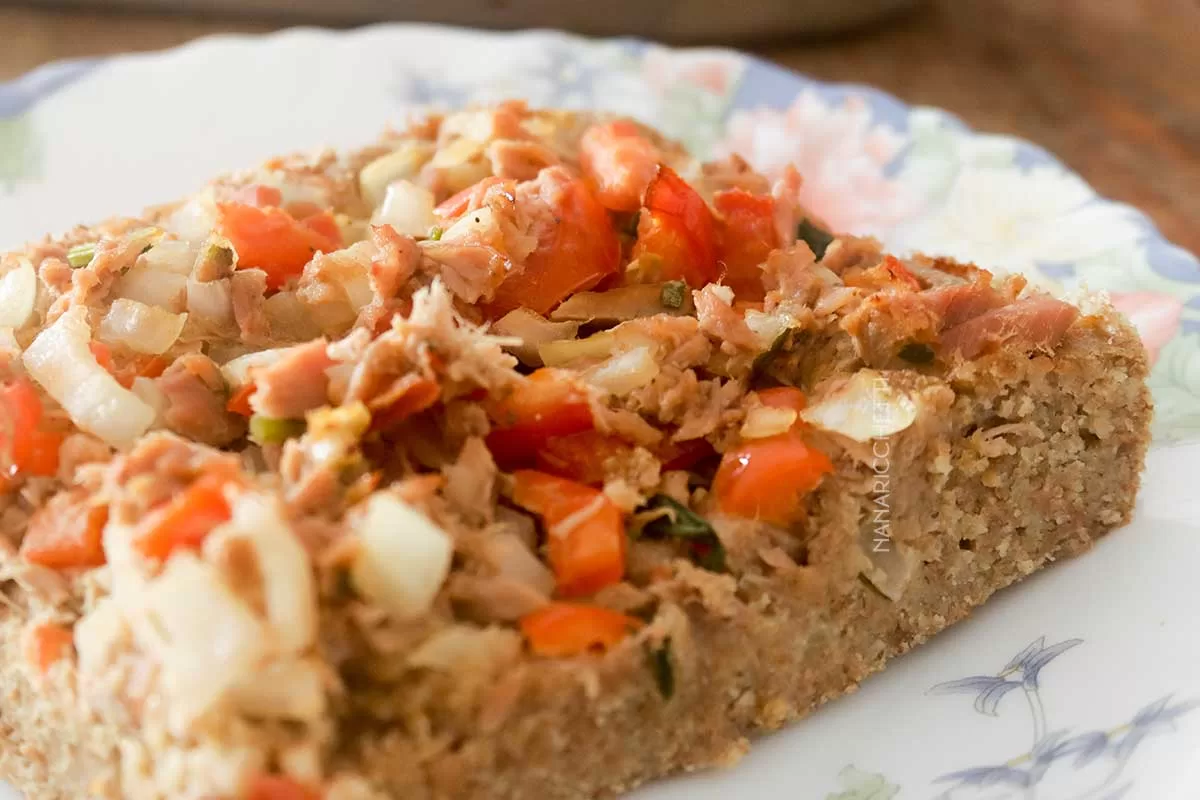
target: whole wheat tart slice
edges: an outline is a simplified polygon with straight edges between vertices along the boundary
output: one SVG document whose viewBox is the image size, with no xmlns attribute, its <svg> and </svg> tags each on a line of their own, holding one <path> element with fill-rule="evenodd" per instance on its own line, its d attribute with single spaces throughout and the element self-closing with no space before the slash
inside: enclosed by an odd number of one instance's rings
<svg viewBox="0 0 1200 800">
<path fill-rule="evenodd" d="M 617 438 L 666 431 L 701 423 L 700 401 L 717 408 L 703 437 L 713 449 L 677 480 L 657 444 L 619 451 L 602 463 L 604 487 L 632 534 L 620 577 L 593 591 L 569 592 L 551 554 L 555 583 L 536 596 L 478 592 L 497 576 L 486 556 L 492 535 L 529 535 L 537 515 L 523 515 L 515 474 L 486 431 L 505 428 L 494 406 L 527 381 L 500 350 L 515 343 L 484 333 L 486 296 L 469 298 L 431 235 L 416 235 L 411 289 L 385 288 L 379 278 L 347 319 L 331 313 L 312 268 L 285 281 L 334 346 L 329 363 L 354 368 L 371 358 L 344 343 L 372 301 L 387 313 L 357 336 L 419 353 L 435 352 L 439 399 L 381 433 L 363 434 L 361 456 L 381 477 L 366 489 L 341 486 L 317 505 L 293 468 L 248 440 L 223 406 L 235 384 L 213 388 L 228 441 L 210 449 L 177 405 L 181 367 L 166 368 L 166 415 L 115 454 L 59 407 L 65 404 L 35 379 L 45 411 L 90 457 L 60 455 L 59 475 L 20 478 L 4 497 L 0 773 L 31 798 L 580 798 L 609 796 L 666 774 L 737 762 L 757 732 L 780 727 L 856 686 L 892 658 L 962 618 L 997 591 L 1059 558 L 1078 554 L 1130 517 L 1150 434 L 1146 355 L 1133 329 L 1103 301 L 1072 308 L 969 266 L 931 258 L 891 259 L 868 239 L 782 243 L 763 268 L 767 314 L 787 312 L 790 323 L 757 346 L 737 344 L 744 331 L 713 304 L 712 287 L 663 307 L 667 322 L 631 322 L 655 355 L 657 377 L 629 391 L 595 391 L 596 359 L 562 364 L 593 405 L 594 424 Z M 399 257 L 362 224 L 380 210 L 368 179 L 388 157 L 441 202 L 463 186 L 462 164 L 438 158 L 483 118 L 491 162 L 471 162 L 470 181 L 492 172 L 524 185 L 548 179 L 539 173 L 510 175 L 514 148 L 577 174 L 580 137 L 597 119 L 508 105 L 414 128 L 358 154 L 291 158 L 216 182 L 207 202 L 245 202 L 244 186 L 282 186 L 276 205 L 314 201 L 339 215 L 341 245 L 361 238 L 360 267 Z M 196 198 L 137 218 L 81 229 L 4 258 L 0 279 L 27 260 L 39 273 L 37 306 L 2 354 L 6 386 L 24 377 L 34 339 L 79 305 L 96 336 L 130 272 L 180 229 Z M 163 561 L 185 563 L 224 586 L 267 640 L 251 670 L 199 705 L 172 658 L 138 614 L 147 586 L 169 586 Z M 786 525 L 728 513 L 712 477 L 721 453 L 737 452 L 766 419 L 758 392 L 777 385 L 801 389 L 808 403 L 791 430 L 831 465 Z M 363 505 L 379 492 L 400 498 L 444 533 L 455 554 L 426 609 L 404 613 L 354 566 L 365 544 Z M 200 464 L 223 463 L 219 449 L 238 451 L 234 518 L 193 551 L 130 567 L 116 556 L 170 498 L 146 499 L 145 476 L 183 492 Z M 273 565 L 246 550 L 261 533 L 238 526 L 245 493 L 263 499 L 266 520 L 296 534 L 311 577 L 312 637 L 283 649 L 268 600 Z M 107 505 L 106 567 L 48 568 L 27 540 L 60 493 L 71 501 Z M 604 647 L 552 658 L 539 651 L 521 621 L 549 600 L 600 607 L 627 615 L 629 629 Z M 254 338 L 242 313 L 228 330 L 187 328 L 162 357 L 204 375 L 191 353 L 225 363 L 238 347 L 255 351 L 280 343 L 277 316 Z M 698 558 L 694 543 L 647 535 L 645 509 L 653 497 L 680 493 L 685 508 L 711 530 L 724 563 Z M 111 241 L 139 243 L 105 278 L 95 258 L 64 274 L 69 248 Z M 704 197 L 753 180 L 735 163 L 689 173 Z M 209 281 L 231 280 L 203 250 L 216 241 L 203 237 L 187 253 Z M 333 378 L 323 402 L 336 407 L 373 399 Z M 641 129 L 661 160 L 687 175 L 684 153 Z M 283 447 L 307 456 L 320 424 L 310 415 L 307 432 Z M 67 644 L 51 652 L 39 633 L 48 623 L 68 632 Z M 110 347 L 116 371 L 142 357 L 118 342 Z M 541 519 L 530 552 L 540 558 L 554 533 Z M 287 682 L 300 673 L 317 681 L 309 695 Z M 388 380 L 430 364 L 405 362 Z"/>
</svg>

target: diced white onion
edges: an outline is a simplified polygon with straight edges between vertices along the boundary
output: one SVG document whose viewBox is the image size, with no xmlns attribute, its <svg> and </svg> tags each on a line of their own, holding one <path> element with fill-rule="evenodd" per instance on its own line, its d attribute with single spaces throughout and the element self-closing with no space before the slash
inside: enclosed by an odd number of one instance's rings
<svg viewBox="0 0 1200 800">
<path fill-rule="evenodd" d="M 116 299 L 100 323 L 99 336 L 105 342 L 122 344 L 136 352 L 153 355 L 159 355 L 165 352 L 176 342 L 186 323 L 187 314 L 173 314 L 160 308 L 127 299 Z"/>
<path fill-rule="evenodd" d="M 411 180 L 417 177 L 422 167 L 432 157 L 434 150 L 432 143 L 422 142 L 405 142 L 395 151 L 376 159 L 365 166 L 361 171 L 359 177 L 360 188 L 364 197 L 374 208 L 383 201 L 388 185 L 397 180 Z"/>
<path fill-rule="evenodd" d="M 113 447 L 120 449 L 129 446 L 148 429 L 155 419 L 155 410 L 123 386 L 96 361 L 89 349 L 90 337 L 86 307 L 73 305 L 54 324 L 42 331 L 23 354 L 23 362 L 27 371 L 65 410 L 78 427 L 97 436 Z"/>
<path fill-rule="evenodd" d="M 747 414 L 740 431 L 740 436 L 745 439 L 764 438 L 784 433 L 791 429 L 798 417 L 798 412 L 794 409 L 763 406 L 750 410 Z"/>
<path fill-rule="evenodd" d="M 517 308 L 510 312 L 493 324 L 492 331 L 498 335 L 520 339 L 522 344 L 508 348 L 523 362 L 529 365 L 537 366 L 543 364 L 537 348 L 541 345 L 554 341 L 574 339 L 579 329 L 579 322 L 551 322 L 535 312 L 525 308 Z"/>
<path fill-rule="evenodd" d="M 118 649 L 130 632 L 128 627 L 115 600 L 111 597 L 102 597 L 92 609 L 77 622 L 74 628 L 74 642 L 78 658 L 78 670 L 85 675 L 98 675 L 111 663 Z"/>
<path fill-rule="evenodd" d="M 488 670 L 495 666 L 515 660 L 520 653 L 521 643 L 519 635 L 514 631 L 497 627 L 479 628 L 467 625 L 457 624 L 439 631 L 424 642 L 409 656 L 408 661 L 412 666 L 448 672 Z"/>
<path fill-rule="evenodd" d="M 16 266 L 0 276 L 0 326 L 20 329 L 29 319 L 35 307 L 38 281 L 36 271 L 28 258 L 19 257 Z"/>
<path fill-rule="evenodd" d="M 892 387 L 884 376 L 873 370 L 860 370 L 839 387 L 800 413 L 801 419 L 817 428 L 842 435 L 859 442 L 864 442 L 898 433 L 908 428 L 917 418 L 917 406 L 907 394 Z"/>
<path fill-rule="evenodd" d="M 0 327 L 0 350 L 6 350 L 20 352 L 20 345 L 15 336 L 14 330 L 10 327 Z"/>
<path fill-rule="evenodd" d="M 551 367 L 563 366 L 577 361 L 606 359 L 610 356 L 616 342 L 615 336 L 606 330 L 581 340 L 574 339 L 548 342 L 538 346 L 538 352 L 544 364 Z"/>
<path fill-rule="evenodd" d="M 291 341 L 305 341 L 321 335 L 321 329 L 310 317 L 306 308 L 293 291 L 281 291 L 266 298 L 264 305 L 264 312 L 268 320 L 272 338 L 276 340 Z"/>
<path fill-rule="evenodd" d="M 113 287 L 113 293 L 117 296 L 149 305 L 160 307 L 172 312 L 182 312 L 187 308 L 188 294 L 188 280 L 186 276 L 171 272 L 157 271 L 143 264 L 136 264 L 130 270 L 117 279 Z"/>
<path fill-rule="evenodd" d="M 365 512 L 357 526 L 360 550 L 350 572 L 355 585 L 362 594 L 396 617 L 403 619 L 418 616 L 428 610 L 448 574 L 454 547 L 450 537 L 421 513 L 392 495 L 376 493 L 367 500 Z"/>
<path fill-rule="evenodd" d="M 233 311 L 231 285 L 228 278 L 204 282 L 188 278 L 186 286 L 188 311 L 195 316 L 196 321 L 212 326 L 223 326 L 236 324 Z"/>
<path fill-rule="evenodd" d="M 437 221 L 434 215 L 435 197 L 429 190 L 405 180 L 396 180 L 387 187 L 384 200 L 372 218 L 372 224 L 378 225 L 385 224 L 391 225 L 398 234 L 425 238 Z"/>
<path fill-rule="evenodd" d="M 456 140 L 439 149 L 430 163 L 433 167 L 437 168 L 446 190 L 453 194 L 477 183 L 491 174 L 491 167 L 482 143 L 473 139 L 464 137 Z"/>
<path fill-rule="evenodd" d="M 156 416 L 153 426 L 160 426 L 169 405 L 168 399 L 156 380 L 145 377 L 139 376 L 134 379 L 130 388 L 133 393 L 155 411 Z"/>
<path fill-rule="evenodd" d="M 770 348 L 778 338 L 782 334 L 797 324 L 796 320 L 790 315 L 778 312 L 770 314 L 754 309 L 748 309 L 745 313 L 744 317 L 746 324 L 755 335 L 761 348 L 765 350 Z"/>
<path fill-rule="evenodd" d="M 261 368 L 276 363 L 295 348 L 293 347 L 283 347 L 254 352 L 234 358 L 220 367 L 223 377 L 233 387 L 239 387 L 249 382 L 251 378 L 250 373 L 252 369 Z"/>
<path fill-rule="evenodd" d="M 252 717 L 309 722 L 317 721 L 324 712 L 326 704 L 323 675 L 320 666 L 312 659 L 285 658 L 273 661 L 252 673 L 233 688 L 232 699 L 241 711 Z"/>
<path fill-rule="evenodd" d="M 583 374 L 584 380 L 591 385 L 615 395 L 624 395 L 650 383 L 659 373 L 660 369 L 655 359 L 652 348 L 644 346 L 621 353 L 594 367 Z"/>
<path fill-rule="evenodd" d="M 373 293 L 368 275 L 364 273 L 360 275 L 347 276 L 342 284 L 352 308 L 357 312 L 370 303 L 373 298 Z"/>
<path fill-rule="evenodd" d="M 521 539 L 516 533 L 498 532 L 485 538 L 482 544 L 485 557 L 496 569 L 500 576 L 526 584 L 546 595 L 551 595 L 555 586 L 555 578 L 550 570 Z"/>
<path fill-rule="evenodd" d="M 602 292 L 579 292 L 568 298 L 550 314 L 551 320 L 567 320 L 607 322 L 621 322 L 659 314 L 686 314 L 694 311 L 694 305 L 690 292 L 683 292 L 683 300 L 678 308 L 664 306 L 662 302 L 664 284 L 638 284 L 612 289 Z"/>
<path fill-rule="evenodd" d="M 199 243 L 208 238 L 217 223 L 217 211 L 212 190 L 208 189 L 194 197 L 186 203 L 178 207 L 165 221 L 164 227 L 187 241 Z"/>
<path fill-rule="evenodd" d="M 905 589 L 913 577 L 917 564 L 917 556 L 908 546 L 887 536 L 877 535 L 875 525 L 866 522 L 860 533 L 860 545 L 870 565 L 862 570 L 862 575 L 885 596 L 894 601 L 901 599 Z"/>
<path fill-rule="evenodd" d="M 250 679 L 266 654 L 270 639 L 248 605 L 223 582 L 214 568 L 189 552 L 172 555 L 161 574 L 150 582 L 142 595 L 142 612 L 134 624 L 135 634 L 143 647 L 163 664 L 166 688 L 171 696 L 172 727 L 184 730 L 189 722 L 213 706 L 234 686 Z"/>
<path fill-rule="evenodd" d="M 191 271 L 196 259 L 196 250 L 193 244 L 187 241 L 175 239 L 162 239 L 148 250 L 140 255 L 135 263 L 135 268 L 140 266 L 157 273 L 169 273 L 186 277 Z"/>
<path fill-rule="evenodd" d="M 316 633 L 316 588 L 309 557 L 294 532 L 284 520 L 275 501 L 252 493 L 242 493 L 234 504 L 230 521 L 213 531 L 206 540 L 204 549 L 207 558 L 213 556 L 236 539 L 249 545 L 253 550 L 261 583 L 260 589 L 267 621 L 274 636 L 273 651 L 296 655 L 313 644 Z"/>
</svg>

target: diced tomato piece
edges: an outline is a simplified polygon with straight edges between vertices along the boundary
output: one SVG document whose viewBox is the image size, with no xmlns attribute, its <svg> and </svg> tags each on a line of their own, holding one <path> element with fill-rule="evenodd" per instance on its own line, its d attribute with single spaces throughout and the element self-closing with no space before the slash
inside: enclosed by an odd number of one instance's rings
<svg viewBox="0 0 1200 800">
<path fill-rule="evenodd" d="M 336 249 L 341 247 L 342 240 L 341 230 L 332 212 L 321 210 L 317 207 L 305 208 L 297 204 L 289 207 L 302 226 L 326 240 L 329 248 Z M 331 252 L 325 247 L 320 247 L 325 252 Z M 297 212 L 297 208 L 303 209 Z"/>
<path fill-rule="evenodd" d="M 252 184 L 239 188 L 231 198 L 233 202 L 259 207 L 278 207 L 282 205 L 282 192 L 277 188 L 259 184 Z"/>
<path fill-rule="evenodd" d="M 166 369 L 172 362 L 167 358 L 160 356 L 153 356 L 141 362 L 137 369 L 137 376 L 151 379 L 160 377 Z"/>
<path fill-rule="evenodd" d="M 619 272 L 621 264 L 621 244 L 609 214 L 582 180 L 574 179 L 564 182 L 559 178 L 544 178 L 555 182 L 543 190 L 543 196 L 550 205 L 556 224 L 546 227 L 535 250 L 526 258 L 524 268 L 503 281 L 485 310 L 490 319 L 497 319 L 516 308 L 526 307 L 544 316 L 569 295 L 595 287 L 602 279 Z"/>
<path fill-rule="evenodd" d="M 246 800 L 321 800 L 321 793 L 312 789 L 307 786 L 292 779 L 280 776 L 266 775 L 259 775 L 252 779 L 246 793 Z"/>
<path fill-rule="evenodd" d="M 663 462 L 662 470 L 687 470 L 701 461 L 715 454 L 715 450 L 706 439 L 701 438 L 679 442 L 665 441 L 656 448 L 658 458 Z"/>
<path fill-rule="evenodd" d="M 0 492 L 25 475 L 52 477 L 57 472 L 59 460 L 59 448 L 64 438 L 63 433 L 45 430 L 41 427 L 43 408 L 36 390 L 28 379 L 18 379 L 0 389 Z"/>
<path fill-rule="evenodd" d="M 732 288 L 738 300 L 761 301 L 765 294 L 760 266 L 771 252 L 779 246 L 775 222 L 775 204 L 772 197 L 756 195 L 742 189 L 736 188 L 715 193 L 713 200 L 714 206 L 720 216 L 719 231 L 719 258 L 724 270 L 723 282 Z"/>
<path fill-rule="evenodd" d="M 655 177 L 660 157 L 658 148 L 640 132 L 636 125 L 626 119 L 590 126 L 580 139 L 580 165 L 583 172 L 597 187 L 597 196 L 601 204 L 612 211 L 631 212 L 638 209 L 648 186 Z"/>
<path fill-rule="evenodd" d="M 489 188 L 504 182 L 500 177 L 490 176 L 454 194 L 436 206 L 434 210 L 435 215 L 448 221 L 456 219 L 470 210 L 480 207 L 484 196 Z"/>
<path fill-rule="evenodd" d="M 781 386 L 757 390 L 756 393 L 761 403 L 765 406 L 776 408 L 784 408 L 794 410 L 798 413 L 804 410 L 808 404 L 803 391 L 794 387 Z"/>
<path fill-rule="evenodd" d="M 824 475 L 833 471 L 833 465 L 825 454 L 807 444 L 796 432 L 790 432 L 771 437 L 747 441 L 727 451 L 723 457 L 713 484 L 713 490 L 719 509 L 731 515 L 758 519 L 785 527 L 795 520 L 803 508 L 803 500 L 820 482 Z"/>
<path fill-rule="evenodd" d="M 110 347 L 104 343 L 92 340 L 89 344 L 89 349 L 98 364 L 108 372 L 126 389 L 130 388 L 138 374 L 136 368 L 117 369 Z"/>
<path fill-rule="evenodd" d="M 19 552 L 29 562 L 53 569 L 62 569 L 100 566 L 106 562 L 102 541 L 102 534 L 108 518 L 108 506 L 91 504 L 86 497 L 71 492 L 60 492 L 32 516 Z"/>
<path fill-rule="evenodd" d="M 42 623 L 27 631 L 25 644 L 27 661 L 40 674 L 45 674 L 53 664 L 69 655 L 73 647 L 73 636 L 72 631 L 60 625 L 49 623 Z"/>
<path fill-rule="evenodd" d="M 646 193 L 645 208 L 638 223 L 638 237 L 632 252 L 633 259 L 652 257 L 658 260 L 658 277 L 663 280 L 683 280 L 695 289 L 719 280 L 720 273 L 717 261 L 717 240 L 715 219 L 705 200 L 685 181 L 667 166 L 661 165 Z"/>
<path fill-rule="evenodd" d="M 441 387 L 435 380 L 414 374 L 407 377 L 405 385 L 387 408 L 378 410 L 373 416 L 371 426 L 373 430 L 387 430 L 401 423 L 410 417 L 432 407 L 441 396 Z"/>
<path fill-rule="evenodd" d="M 268 288 L 279 289 L 291 278 L 299 275 L 317 251 L 331 252 L 341 247 L 341 237 L 331 213 L 323 212 L 298 221 L 284 210 L 272 207 L 264 208 L 238 203 L 218 204 L 218 231 L 231 242 L 238 256 L 238 268 L 257 268 L 266 271 Z"/>
<path fill-rule="evenodd" d="M 567 597 L 591 594 L 622 579 L 625 570 L 626 536 L 621 511 L 600 491 L 576 482 L 534 470 L 520 470 L 514 473 L 513 502 L 541 517 L 547 532 L 547 557 L 556 579 L 559 594 Z"/>
<path fill-rule="evenodd" d="M 575 603 L 552 603 L 520 619 L 520 628 L 534 654 L 545 657 L 567 657 L 610 650 L 618 644 L 630 633 L 641 627 L 642 623 L 637 619 L 606 608 Z"/>
<path fill-rule="evenodd" d="M 250 417 L 253 413 L 250 401 L 257 388 L 253 381 L 249 381 L 236 389 L 232 394 L 226 406 L 226 410 L 232 413 L 247 417 Z"/>
<path fill-rule="evenodd" d="M 225 493 L 226 488 L 237 483 L 232 477 L 222 472 L 213 472 L 201 476 L 189 487 L 161 508 L 151 513 L 135 534 L 134 547 L 148 558 L 164 560 L 177 549 L 198 550 L 211 529 L 231 519 L 231 509 Z"/>
<path fill-rule="evenodd" d="M 590 485 L 601 485 L 605 479 L 604 463 L 609 459 L 627 454 L 633 449 L 629 443 L 619 437 L 603 434 L 593 430 L 548 439 L 536 455 L 537 469 Z"/>
<path fill-rule="evenodd" d="M 536 371 L 513 389 L 512 393 L 491 407 L 491 416 L 497 427 L 487 437 L 486 442 L 499 466 L 506 470 L 534 464 L 538 453 L 549 439 L 566 436 L 595 428 L 588 397 L 573 381 L 567 373 L 545 368 Z"/>
</svg>

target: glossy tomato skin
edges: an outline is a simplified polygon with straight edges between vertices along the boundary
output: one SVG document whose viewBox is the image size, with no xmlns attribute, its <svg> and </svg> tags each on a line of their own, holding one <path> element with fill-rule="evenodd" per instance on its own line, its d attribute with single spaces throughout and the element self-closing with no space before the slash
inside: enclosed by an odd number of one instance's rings
<svg viewBox="0 0 1200 800">
<path fill-rule="evenodd" d="M 540 516 L 545 526 L 547 559 L 555 575 L 558 595 L 566 597 L 589 595 L 621 580 L 625 570 L 627 539 L 621 512 L 601 491 L 567 479 L 534 470 L 519 470 L 514 473 L 513 502 Z"/>
<path fill-rule="evenodd" d="M 754 302 L 762 300 L 765 295 L 761 266 L 769 254 L 780 245 L 775 223 L 775 202 L 770 196 L 756 195 L 745 190 L 736 188 L 718 192 L 713 197 L 714 206 L 719 216 L 719 258 L 723 271 L 723 282 L 732 288 L 738 300 Z"/>
<path fill-rule="evenodd" d="M 621 264 L 621 245 L 611 218 L 585 182 L 560 169 L 546 169 L 538 176 L 536 188 L 524 183 L 520 190 L 537 194 L 522 194 L 519 200 L 533 210 L 540 210 L 538 245 L 525 261 L 522 269 L 506 278 L 498 287 L 492 301 L 485 306 L 485 313 L 491 319 L 496 319 L 521 306 L 544 316 L 571 294 L 593 288 L 607 277 L 619 272 Z"/>
<path fill-rule="evenodd" d="M 633 259 L 646 259 L 652 263 L 660 280 L 684 280 L 692 288 L 700 288 L 719 279 L 716 221 L 704 198 L 675 172 L 665 165 L 660 165 L 656 176 L 647 189 L 644 207 L 638 225 L 638 236 L 632 252 Z"/>
<path fill-rule="evenodd" d="M 520 622 L 521 630 L 534 655 L 557 658 L 577 656 L 585 653 L 610 649 L 643 624 L 638 620 L 607 608 L 576 603 L 559 603 L 550 604 L 523 617 Z"/>
<path fill-rule="evenodd" d="M 724 454 L 713 485 L 713 491 L 719 509 L 726 514 L 760 520 L 785 527 L 796 521 L 802 513 L 805 497 L 817 487 L 824 476 L 833 471 L 833 465 L 825 454 L 806 443 L 798 432 L 789 432 L 771 437 L 744 441 Z"/>
<path fill-rule="evenodd" d="M 510 394 L 488 405 L 494 427 L 485 441 L 498 465 L 505 470 L 534 465 L 538 454 L 550 440 L 592 430 L 594 425 L 591 407 L 586 394 L 575 384 L 570 374 L 543 367 L 514 387 Z"/>
<path fill-rule="evenodd" d="M 660 157 L 657 147 L 639 131 L 636 125 L 625 119 L 591 126 L 582 136 L 580 142 L 580 163 L 585 176 L 595 185 L 598 199 L 608 209 L 618 212 L 633 212 L 639 208 L 647 187 L 655 177 Z"/>
</svg>

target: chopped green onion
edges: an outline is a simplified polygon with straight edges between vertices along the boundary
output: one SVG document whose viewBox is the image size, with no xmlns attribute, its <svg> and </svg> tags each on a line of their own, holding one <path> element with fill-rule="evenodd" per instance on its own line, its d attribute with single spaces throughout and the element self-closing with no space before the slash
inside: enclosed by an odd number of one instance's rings
<svg viewBox="0 0 1200 800">
<path fill-rule="evenodd" d="M 67 253 L 67 259 L 71 268 L 76 269 L 84 267 L 88 265 L 94 257 L 97 244 L 96 242 L 92 242 L 74 246 L 69 249 Z"/>
<path fill-rule="evenodd" d="M 649 499 L 641 511 L 665 510 L 666 514 L 648 523 L 642 530 L 642 535 L 653 539 L 680 539 L 686 542 L 689 556 L 693 562 L 705 569 L 716 572 L 724 572 L 726 568 L 725 550 L 715 531 L 707 521 L 667 495 L 658 494 Z"/>
<path fill-rule="evenodd" d="M 430 230 L 428 238 L 433 241 L 438 241 L 442 238 L 444 231 L 443 227 L 437 226 L 433 226 Z"/>
<path fill-rule="evenodd" d="M 830 233 L 816 226 L 807 219 L 801 220 L 797 227 L 797 238 L 805 242 L 810 248 L 818 260 L 822 259 L 829 245 L 834 241 L 835 237 Z"/>
<path fill-rule="evenodd" d="M 675 678 L 671 655 L 671 639 L 668 637 L 663 639 L 662 644 L 655 648 L 646 650 L 647 662 L 660 693 L 665 700 L 671 699 L 675 690 Z"/>
<path fill-rule="evenodd" d="M 306 426 L 305 420 L 273 418 L 256 414 L 251 416 L 249 423 L 250 439 L 256 443 L 261 444 L 279 444 L 304 433 Z"/>
<path fill-rule="evenodd" d="M 787 329 L 778 334 L 768 349 L 756 356 L 752 364 L 751 375 L 758 375 L 768 369 L 776 357 L 787 348 L 793 329 Z"/>
<path fill-rule="evenodd" d="M 916 342 L 911 342 L 904 345 L 898 353 L 899 357 L 904 360 L 914 364 L 926 364 L 931 363 L 934 359 L 935 355 L 933 350 L 928 344 Z"/>
<path fill-rule="evenodd" d="M 677 309 L 681 307 L 685 301 L 687 288 L 683 281 L 670 281 L 662 285 L 660 297 L 661 305 L 667 308 Z"/>
</svg>

